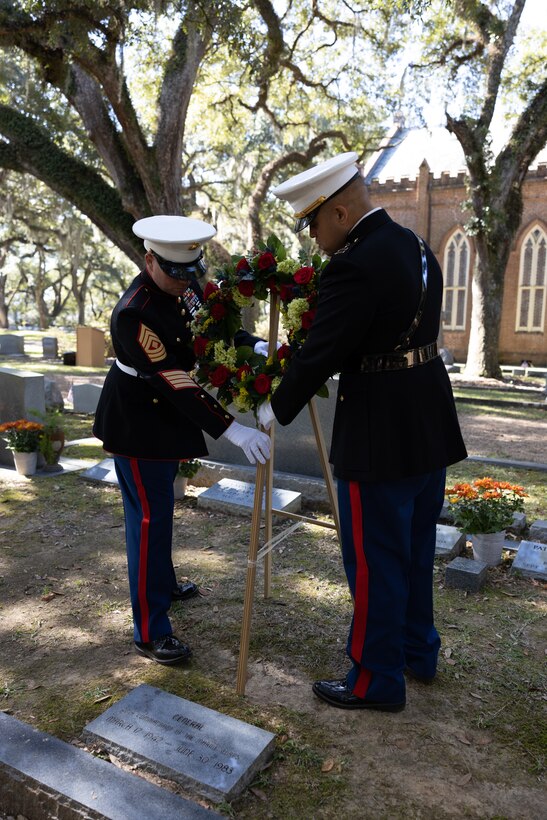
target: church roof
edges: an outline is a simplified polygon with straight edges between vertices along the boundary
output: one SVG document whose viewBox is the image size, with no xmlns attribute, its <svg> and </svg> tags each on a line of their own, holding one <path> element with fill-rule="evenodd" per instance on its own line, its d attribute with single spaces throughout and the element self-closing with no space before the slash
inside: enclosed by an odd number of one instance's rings
<svg viewBox="0 0 547 820">
<path fill-rule="evenodd" d="M 456 137 L 443 127 L 430 128 L 408 128 L 397 124 L 384 139 L 379 149 L 367 162 L 364 169 L 365 177 L 368 184 L 375 178 L 381 183 L 389 179 L 397 181 L 403 178 L 415 179 L 418 175 L 420 165 L 426 160 L 434 177 L 438 177 L 447 172 L 452 176 L 457 176 L 459 172 L 466 172 L 466 166 L 463 151 Z M 535 168 L 540 162 L 547 163 L 547 145 L 540 152 L 530 167 Z"/>
</svg>

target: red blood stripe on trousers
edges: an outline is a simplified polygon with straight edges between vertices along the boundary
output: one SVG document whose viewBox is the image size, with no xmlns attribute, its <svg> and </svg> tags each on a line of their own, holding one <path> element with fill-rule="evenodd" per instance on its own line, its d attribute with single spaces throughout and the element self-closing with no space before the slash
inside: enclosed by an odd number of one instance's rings
<svg viewBox="0 0 547 820">
<path fill-rule="evenodd" d="M 147 573 L 150 519 L 150 510 L 146 493 L 141 477 L 137 459 L 130 459 L 130 463 L 133 477 L 136 485 L 142 511 L 139 557 L 138 582 L 138 596 L 141 619 L 140 629 L 141 639 L 144 643 L 149 642 L 149 633 L 148 629 L 149 621 L 149 611 L 146 592 L 147 584 Z"/>
<path fill-rule="evenodd" d="M 349 482 L 349 489 L 353 544 L 356 561 L 356 576 L 355 583 L 353 628 L 351 646 L 351 657 L 360 663 L 364 645 L 368 613 L 368 567 L 364 552 L 363 523 L 363 515 L 360 491 L 360 486 L 358 482 Z M 370 671 L 362 668 L 352 692 L 358 697 L 364 697 L 368 688 L 371 676 Z"/>
</svg>

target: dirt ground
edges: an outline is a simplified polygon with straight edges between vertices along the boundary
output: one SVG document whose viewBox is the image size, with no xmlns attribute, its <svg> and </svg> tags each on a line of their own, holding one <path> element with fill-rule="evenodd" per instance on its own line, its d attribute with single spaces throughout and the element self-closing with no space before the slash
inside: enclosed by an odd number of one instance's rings
<svg viewBox="0 0 547 820">
<path fill-rule="evenodd" d="M 187 575 L 201 584 L 203 595 L 173 609 L 174 630 L 194 646 L 194 658 L 186 668 L 164 669 L 134 654 L 131 644 L 131 618 L 128 604 L 121 505 L 117 488 L 84 481 L 76 474 L 16 480 L 15 475 L 0 474 L 0 709 L 77 745 L 84 725 L 133 687 L 145 682 L 269 729 L 277 734 L 278 752 L 266 775 L 223 813 L 240 819 L 281 818 L 292 820 L 373 818 L 518 818 L 536 820 L 545 817 L 546 791 L 538 726 L 545 717 L 545 680 L 547 584 L 510 575 L 510 559 L 489 572 L 488 586 L 476 596 L 443 587 L 444 565 L 438 561 L 435 586 L 439 629 L 443 641 L 438 678 L 429 686 L 408 680 L 406 710 L 399 714 L 343 712 L 318 702 L 310 691 L 315 677 L 342 677 L 346 668 L 344 649 L 350 606 L 335 539 L 329 531 L 307 526 L 299 530 L 274 557 L 272 599 L 262 599 L 259 573 L 254 610 L 246 698 L 234 695 L 249 531 L 247 518 L 208 512 L 197 506 L 198 487 L 176 505 L 174 561 L 180 578 Z M 546 463 L 547 417 L 532 424 L 485 414 L 463 414 L 462 425 L 470 453 Z"/>
</svg>

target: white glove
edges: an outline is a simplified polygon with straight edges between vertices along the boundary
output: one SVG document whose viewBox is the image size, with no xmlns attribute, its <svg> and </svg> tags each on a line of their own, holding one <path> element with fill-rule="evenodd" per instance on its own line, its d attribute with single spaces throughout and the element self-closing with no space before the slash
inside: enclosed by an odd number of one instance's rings
<svg viewBox="0 0 547 820">
<path fill-rule="evenodd" d="M 268 342 L 262 340 L 258 340 L 260 341 L 256 342 L 253 349 L 255 354 L 262 355 L 266 357 L 269 355 L 269 347 Z M 276 349 L 280 349 L 281 345 L 278 341 L 276 344 Z"/>
<path fill-rule="evenodd" d="M 270 401 L 266 401 L 259 406 L 257 415 L 259 423 L 267 430 L 271 427 L 272 423 L 276 420 L 276 418 L 272 409 Z"/>
<path fill-rule="evenodd" d="M 222 435 L 235 445 L 242 448 L 250 463 L 254 464 L 258 461 L 263 464 L 270 458 L 270 438 L 267 434 L 241 424 L 234 420 Z"/>
</svg>

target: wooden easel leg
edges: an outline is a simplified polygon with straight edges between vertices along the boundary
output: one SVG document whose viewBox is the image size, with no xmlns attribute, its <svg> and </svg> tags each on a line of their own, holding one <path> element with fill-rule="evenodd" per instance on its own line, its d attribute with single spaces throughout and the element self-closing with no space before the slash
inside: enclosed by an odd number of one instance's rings
<svg viewBox="0 0 547 820">
<path fill-rule="evenodd" d="M 339 543 L 341 544 L 341 532 L 338 505 L 337 496 L 331 471 L 324 439 L 315 404 L 315 400 L 313 397 L 308 404 L 311 419 L 316 441 L 323 474 L 325 479 L 327 491 L 338 536 Z"/>
<path fill-rule="evenodd" d="M 236 686 L 236 693 L 244 696 L 246 684 L 251 622 L 256 576 L 256 562 L 259 542 L 262 500 L 267 465 L 257 464 L 254 500 L 249 550 L 243 616 L 240 641 L 240 650 Z"/>
<path fill-rule="evenodd" d="M 273 503 L 272 499 L 273 489 L 273 465 L 274 461 L 273 457 L 275 442 L 275 422 L 270 429 L 271 447 L 271 455 L 269 460 L 266 465 L 266 483 L 265 506 L 265 543 L 269 543 L 272 539 L 273 533 L 273 520 L 272 511 Z M 270 598 L 271 592 L 272 552 L 268 552 L 264 557 L 264 599 Z"/>
</svg>

